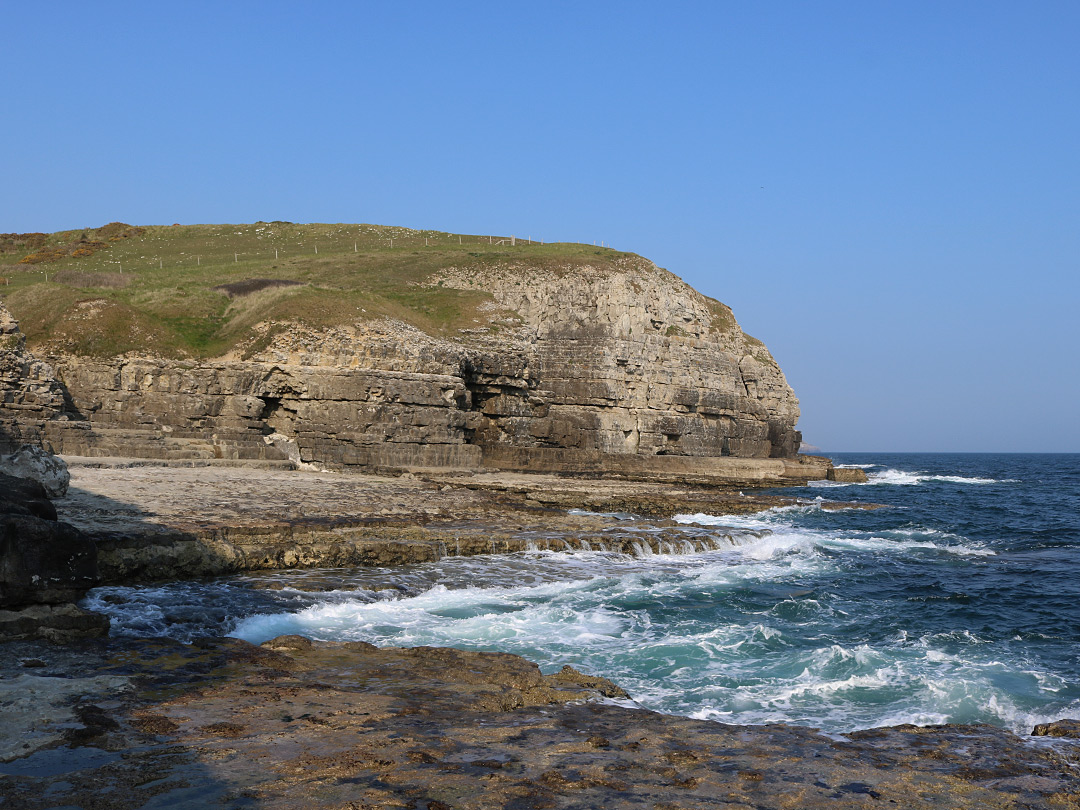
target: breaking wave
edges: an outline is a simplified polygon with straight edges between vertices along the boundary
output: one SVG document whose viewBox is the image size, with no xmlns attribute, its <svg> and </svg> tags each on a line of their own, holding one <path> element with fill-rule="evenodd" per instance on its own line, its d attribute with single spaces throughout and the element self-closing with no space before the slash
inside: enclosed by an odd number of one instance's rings
<svg viewBox="0 0 1080 810">
<path fill-rule="evenodd" d="M 268 572 L 212 581 L 92 590 L 85 604 L 112 616 L 114 634 L 194 636 L 227 633 L 257 643 L 288 632 L 326 640 L 362 640 L 382 646 L 435 645 L 518 653 L 551 672 L 565 664 L 612 678 L 640 704 L 658 711 L 734 723 L 788 722 L 812 725 L 831 733 L 898 723 L 986 722 L 1024 733 L 1037 723 L 1080 714 L 1080 673 L 1074 652 L 1080 642 L 1080 587 L 1075 534 L 1076 470 L 1069 488 L 1050 491 L 1029 469 L 1014 482 L 1002 474 L 1006 461 L 946 470 L 920 457 L 914 463 L 865 465 L 878 488 L 860 491 L 894 508 L 831 510 L 818 489 L 805 502 L 746 516 L 677 515 L 685 542 L 668 535 L 663 546 L 633 514 L 612 514 L 611 538 L 632 538 L 637 544 L 568 541 L 514 554 L 458 558 L 399 568 Z"/>
</svg>

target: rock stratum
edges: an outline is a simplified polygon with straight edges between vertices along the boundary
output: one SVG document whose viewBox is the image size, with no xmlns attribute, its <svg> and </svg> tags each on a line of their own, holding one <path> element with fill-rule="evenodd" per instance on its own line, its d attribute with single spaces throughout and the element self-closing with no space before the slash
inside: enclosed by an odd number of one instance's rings
<svg viewBox="0 0 1080 810">
<path fill-rule="evenodd" d="M 798 400 L 765 345 L 742 332 L 728 307 L 698 293 L 672 274 L 639 257 L 626 253 L 602 266 L 577 263 L 539 269 L 522 260 L 464 268 L 444 267 L 411 284 L 420 288 L 485 294 L 472 326 L 433 335 L 400 320 L 381 318 L 327 327 L 289 320 L 256 323 L 245 343 L 220 357 L 199 360 L 129 352 L 115 357 L 86 357 L 44 345 L 49 365 L 28 356 L 9 313 L 0 307 L 7 348 L 2 367 L 4 392 L 0 418 L 8 433 L 24 439 L 35 432 L 60 453 L 84 456 L 251 459 L 314 464 L 333 469 L 485 468 L 683 478 L 689 475 L 774 483 L 799 471 L 778 461 L 795 457 L 799 447 Z M 103 302 L 77 303 L 65 317 L 91 319 Z"/>
<path fill-rule="evenodd" d="M 0 302 L 0 455 L 13 452 L 23 445 L 40 446 L 44 440 L 47 424 L 62 418 L 65 408 L 63 390 L 56 378 L 52 367 L 36 358 L 26 347 L 26 340 L 10 312 Z"/>
<path fill-rule="evenodd" d="M 69 648 L 14 643 L 0 661 L 0 693 L 8 734 L 0 740 L 0 792 L 10 810 L 44 810 L 57 807 L 168 808 L 425 808 L 429 810 L 570 808 L 737 808 L 741 810 L 890 807 L 911 809 L 1077 808 L 1080 792 L 1075 720 L 1039 728 L 1044 744 L 985 725 L 919 727 L 906 725 L 828 736 L 809 728 L 788 725 L 740 726 L 659 714 L 634 706 L 616 684 L 566 668 L 548 675 L 518 656 L 437 648 L 377 648 L 361 642 L 320 643 L 285 635 L 257 647 L 235 639 L 203 639 L 191 646 L 163 639 L 95 641 Z"/>
</svg>

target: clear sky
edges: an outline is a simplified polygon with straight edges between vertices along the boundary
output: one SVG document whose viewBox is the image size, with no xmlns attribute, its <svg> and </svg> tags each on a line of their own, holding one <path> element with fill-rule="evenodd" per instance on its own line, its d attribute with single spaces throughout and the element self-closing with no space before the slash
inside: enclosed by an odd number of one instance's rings
<svg viewBox="0 0 1080 810">
<path fill-rule="evenodd" d="M 805 440 L 828 450 L 1080 451 L 1080 2 L 1036 2 L 680 2 L 388 3 L 339 2 L 25 3 L 3 1 L 0 231 L 49 231 L 122 221 L 147 224 L 273 220 L 372 223 L 605 244 L 642 254 L 732 307 L 744 329 L 767 342 L 801 399 Z"/>
</svg>

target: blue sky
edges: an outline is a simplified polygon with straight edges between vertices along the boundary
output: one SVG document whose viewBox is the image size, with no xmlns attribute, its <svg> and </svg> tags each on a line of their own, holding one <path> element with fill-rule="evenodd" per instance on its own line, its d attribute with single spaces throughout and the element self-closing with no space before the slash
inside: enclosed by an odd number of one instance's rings
<svg viewBox="0 0 1080 810">
<path fill-rule="evenodd" d="M 0 231 L 48 231 L 121 221 L 142 224 L 271 220 L 365 222 L 568 241 L 598 241 L 643 254 L 733 308 L 744 329 L 769 344 L 801 400 L 805 440 L 830 450 L 1080 451 L 1080 27 L 1077 2 L 852 2 L 551 3 L 5 3 L 0 72 L 5 77 Z"/>
</svg>

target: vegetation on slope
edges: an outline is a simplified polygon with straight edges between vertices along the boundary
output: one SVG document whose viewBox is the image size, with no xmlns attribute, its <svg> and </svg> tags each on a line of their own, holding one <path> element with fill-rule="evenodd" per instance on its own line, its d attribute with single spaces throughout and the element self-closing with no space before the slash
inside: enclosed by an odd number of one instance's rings
<svg viewBox="0 0 1080 810">
<path fill-rule="evenodd" d="M 110 356 L 130 351 L 147 351 L 171 357 L 217 357 L 249 340 L 254 324 L 292 321 L 322 328 L 387 317 L 410 323 L 431 334 L 454 333 L 463 328 L 499 328 L 477 311 L 490 297 L 486 293 L 422 285 L 433 273 L 448 267 L 470 269 L 523 261 L 533 272 L 559 274 L 579 263 L 610 269 L 623 253 L 590 245 L 561 243 L 543 245 L 507 238 L 367 225 L 260 222 L 250 225 L 130 226 L 115 222 L 101 228 L 45 234 L 0 234 L 0 297 L 18 319 L 31 347 L 44 346 L 92 356 Z"/>
</svg>

